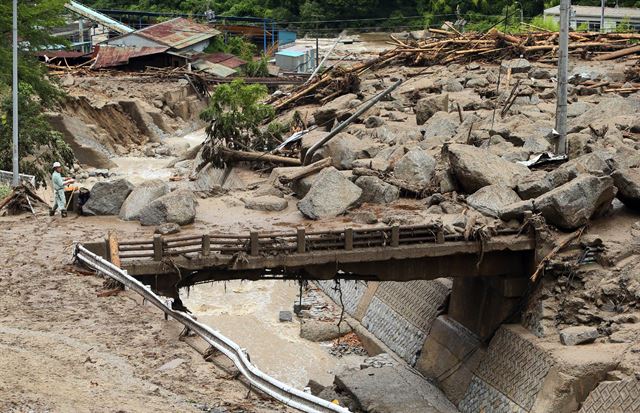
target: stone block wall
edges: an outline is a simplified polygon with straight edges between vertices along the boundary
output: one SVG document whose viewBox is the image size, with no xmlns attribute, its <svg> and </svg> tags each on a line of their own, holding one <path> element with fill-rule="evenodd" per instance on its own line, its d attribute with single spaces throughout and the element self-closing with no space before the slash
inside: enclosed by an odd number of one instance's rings
<svg viewBox="0 0 640 413">
<path fill-rule="evenodd" d="M 370 282 L 366 284 L 359 281 L 341 281 L 342 298 L 345 308 L 345 312 L 361 322 L 363 326 L 409 364 L 415 366 L 425 339 L 434 320 L 444 309 L 451 287 L 451 281 L 447 279 L 438 279 L 432 281 L 418 280 L 406 282 Z M 329 280 L 317 282 L 320 287 L 334 302 L 339 303 L 339 295 L 335 288 L 335 281 Z"/>
</svg>

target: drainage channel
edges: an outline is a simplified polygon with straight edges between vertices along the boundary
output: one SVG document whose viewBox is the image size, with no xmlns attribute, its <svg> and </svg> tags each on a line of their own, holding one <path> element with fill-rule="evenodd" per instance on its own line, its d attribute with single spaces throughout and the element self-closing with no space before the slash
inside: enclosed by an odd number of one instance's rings
<svg viewBox="0 0 640 413">
<path fill-rule="evenodd" d="M 253 386 L 281 402 L 300 411 L 311 413 L 351 413 L 348 409 L 294 388 L 262 372 L 249 361 L 249 355 L 237 344 L 217 331 L 195 320 L 186 313 L 175 311 L 166 305 L 165 301 L 125 271 L 90 251 L 80 244 L 76 244 L 74 254 L 75 258 L 84 264 L 98 272 L 114 279 L 139 294 L 152 304 L 196 334 L 231 360 L 239 371 L 249 382 Z"/>
</svg>

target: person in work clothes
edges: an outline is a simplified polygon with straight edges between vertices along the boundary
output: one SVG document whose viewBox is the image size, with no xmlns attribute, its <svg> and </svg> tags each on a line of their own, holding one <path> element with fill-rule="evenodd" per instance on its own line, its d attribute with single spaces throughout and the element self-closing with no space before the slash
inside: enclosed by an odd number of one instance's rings
<svg viewBox="0 0 640 413">
<path fill-rule="evenodd" d="M 54 195 L 54 203 L 52 208 L 50 211 L 50 216 L 54 215 L 57 209 L 60 209 L 62 218 L 67 216 L 66 208 L 65 187 L 64 186 L 74 181 L 71 177 L 66 179 L 62 177 L 61 172 L 62 168 L 60 162 L 54 162 L 53 167 L 54 171 L 52 174 L 52 180 Z"/>
</svg>

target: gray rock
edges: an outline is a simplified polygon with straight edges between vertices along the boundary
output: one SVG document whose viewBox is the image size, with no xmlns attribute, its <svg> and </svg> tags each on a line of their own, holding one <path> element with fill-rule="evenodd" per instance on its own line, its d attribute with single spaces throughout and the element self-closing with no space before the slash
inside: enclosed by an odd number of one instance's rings
<svg viewBox="0 0 640 413">
<path fill-rule="evenodd" d="M 498 217 L 502 209 L 511 204 L 513 204 L 521 201 L 517 193 L 510 188 L 501 184 L 494 184 L 483 187 L 471 195 L 467 199 L 467 204 L 482 213 L 489 216 Z"/>
<path fill-rule="evenodd" d="M 293 319 L 293 315 L 291 311 L 285 311 L 280 311 L 279 314 L 279 321 L 282 322 L 291 322 Z"/>
<path fill-rule="evenodd" d="M 528 73 L 532 67 L 529 61 L 525 59 L 521 58 L 514 59 L 508 60 L 503 60 L 501 64 L 501 69 L 505 74 L 510 68 L 512 74 L 521 73 Z"/>
<path fill-rule="evenodd" d="M 312 161 L 316 161 L 326 157 L 331 157 L 333 166 L 338 169 L 351 169 L 354 159 L 370 158 L 369 151 L 375 144 L 368 138 L 361 139 L 348 133 L 340 133 L 327 143 L 318 151 L 313 156 Z"/>
<path fill-rule="evenodd" d="M 314 113 L 315 124 L 319 126 L 324 126 L 330 129 L 330 127 L 336 119 L 339 121 L 344 120 L 350 116 L 353 112 L 351 105 L 352 101 L 358 97 L 354 94 L 346 94 L 331 101 L 317 109 Z"/>
<path fill-rule="evenodd" d="M 505 221 L 508 221 L 514 219 L 522 220 L 526 212 L 532 212 L 534 209 L 534 205 L 533 200 L 523 200 L 507 205 L 500 209 L 498 213 L 499 218 Z"/>
<path fill-rule="evenodd" d="M 628 168 L 615 171 L 612 175 L 615 185 L 618 189 L 617 197 L 621 201 L 628 207 L 636 209 L 640 209 L 640 169 L 634 169 Z"/>
<path fill-rule="evenodd" d="M 477 148 L 473 146 L 461 144 L 453 144 L 448 146 L 447 152 L 452 171 L 457 180 L 467 193 L 472 193 L 485 186 L 495 184 L 501 184 L 510 188 L 514 188 L 520 179 L 530 173 L 529 169 L 525 166 L 507 161 L 493 154 L 486 150 Z"/>
<path fill-rule="evenodd" d="M 374 176 L 361 176 L 356 180 L 355 184 L 363 190 L 359 202 L 375 203 L 384 204 L 393 202 L 399 198 L 399 188 L 393 185 L 389 184 Z"/>
<path fill-rule="evenodd" d="M 266 195 L 243 199 L 244 204 L 246 209 L 265 211 L 281 211 L 287 208 L 288 204 L 287 200 L 273 195 Z"/>
<path fill-rule="evenodd" d="M 311 219 L 316 219 L 336 216 L 343 213 L 357 202 L 362 193 L 361 189 L 333 167 L 326 168 L 316 175 L 315 179 L 308 192 L 302 200 L 298 202 L 298 208 L 302 214 Z"/>
<path fill-rule="evenodd" d="M 437 136 L 442 137 L 451 137 L 455 135 L 460 124 L 458 114 L 456 113 L 449 113 L 440 111 L 442 112 L 436 112 L 421 128 L 423 139 L 426 140 Z"/>
<path fill-rule="evenodd" d="M 346 370 L 337 374 L 334 381 L 338 388 L 353 396 L 363 411 L 382 413 L 457 413 L 458 409 L 454 406 L 438 388 L 427 380 L 403 366 L 397 365 L 373 369 L 353 370 Z"/>
<path fill-rule="evenodd" d="M 534 68 L 529 72 L 529 76 L 534 79 L 549 79 L 553 76 L 552 75 L 548 70 L 538 68 Z"/>
<path fill-rule="evenodd" d="M 155 200 L 141 211 L 139 220 L 142 225 L 158 225 L 171 222 L 181 225 L 186 225 L 192 223 L 195 219 L 197 203 L 193 192 L 186 190 L 176 190 Z"/>
<path fill-rule="evenodd" d="M 99 182 L 92 187 L 89 200 L 83 206 L 83 213 L 87 215 L 118 215 L 122 206 L 126 199 L 135 187 L 130 182 L 124 179 L 118 179 L 118 180 Z"/>
<path fill-rule="evenodd" d="M 589 219 L 607 210 L 616 194 L 616 189 L 613 184 L 613 179 L 607 176 L 597 177 L 590 175 L 582 175 L 534 199 L 535 210 L 543 215 L 548 222 L 562 229 L 572 230 L 586 224 Z"/>
<path fill-rule="evenodd" d="M 364 123 L 366 128 L 374 128 L 382 126 L 384 124 L 384 120 L 381 117 L 377 116 L 369 116 L 365 121 Z"/>
<path fill-rule="evenodd" d="M 627 97 L 615 96 L 610 98 L 601 98 L 598 104 L 592 107 L 580 115 L 570 119 L 568 128 L 570 133 L 577 132 L 586 128 L 596 120 L 600 120 L 607 121 L 616 117 L 624 115 L 632 115 L 636 116 L 640 111 L 640 98 L 634 97 Z"/>
<path fill-rule="evenodd" d="M 464 89 L 462 85 L 458 80 L 454 79 L 449 79 L 445 85 L 444 84 L 443 90 L 447 91 L 448 92 L 459 92 L 463 90 Z"/>
<path fill-rule="evenodd" d="M 435 159 L 422 150 L 415 149 L 408 152 L 395 164 L 394 171 L 394 177 L 399 180 L 403 181 L 412 186 L 419 188 L 425 188 L 431 181 L 435 172 L 436 163 Z"/>
<path fill-rule="evenodd" d="M 352 329 L 347 322 L 342 322 L 339 329 L 336 322 L 318 321 L 320 320 L 309 319 L 311 320 L 305 320 L 301 323 L 300 330 L 300 337 L 307 340 L 315 342 L 329 341 L 335 339 L 351 332 Z"/>
<path fill-rule="evenodd" d="M 120 219 L 127 220 L 137 220 L 141 211 L 154 200 L 170 192 L 167 184 L 158 179 L 146 181 L 139 185 L 131 192 L 122 205 L 119 214 Z"/>
<path fill-rule="evenodd" d="M 467 81 L 465 86 L 468 88 L 472 88 L 481 87 L 479 88 L 485 87 L 489 85 L 489 82 L 486 77 L 482 76 L 478 76 L 480 77 L 475 77 L 470 79 Z"/>
<path fill-rule="evenodd" d="M 389 169 L 389 162 L 382 158 L 368 158 L 364 159 L 358 159 L 353 161 L 352 166 L 354 168 L 364 168 L 374 170 L 374 171 L 385 172 Z"/>
<path fill-rule="evenodd" d="M 594 327 L 584 326 L 575 326 L 566 328 L 560 331 L 560 340 L 563 345 L 572 346 L 581 344 L 590 343 L 596 340 L 599 336 L 598 330 Z"/>
<path fill-rule="evenodd" d="M 174 234 L 180 232 L 180 225 L 179 225 L 175 223 L 165 223 L 160 225 L 156 228 L 154 232 L 161 235 L 169 235 Z"/>
<path fill-rule="evenodd" d="M 418 125 L 422 125 L 438 111 L 448 112 L 448 94 L 438 94 L 436 95 L 431 95 L 421 99 L 416 104 L 414 110 L 416 114 L 416 121 Z"/>
</svg>

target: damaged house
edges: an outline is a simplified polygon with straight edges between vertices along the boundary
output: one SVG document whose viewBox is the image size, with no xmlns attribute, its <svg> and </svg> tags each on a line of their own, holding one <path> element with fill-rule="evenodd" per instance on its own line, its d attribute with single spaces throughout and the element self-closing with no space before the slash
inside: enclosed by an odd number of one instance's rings
<svg viewBox="0 0 640 413">
<path fill-rule="evenodd" d="M 179 17 L 160 23 L 111 39 L 96 47 L 96 61 L 92 67 L 96 69 L 114 67 L 120 67 L 132 70 L 143 70 L 146 66 L 163 67 L 178 67 L 184 65 L 203 52 L 213 38 L 221 33 L 208 25 L 201 24 L 185 18 Z"/>
</svg>

